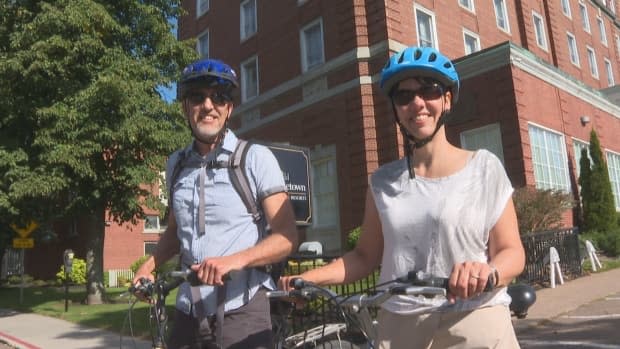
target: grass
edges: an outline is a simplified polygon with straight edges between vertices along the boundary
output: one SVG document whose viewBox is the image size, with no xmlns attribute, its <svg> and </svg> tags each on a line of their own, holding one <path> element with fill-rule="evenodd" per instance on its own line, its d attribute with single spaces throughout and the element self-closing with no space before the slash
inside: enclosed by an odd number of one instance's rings
<svg viewBox="0 0 620 349">
<path fill-rule="evenodd" d="M 8 287 L 0 288 L 0 308 L 11 309 L 21 312 L 34 313 L 62 319 L 89 327 L 105 329 L 120 334 L 129 339 L 132 332 L 134 338 L 150 338 L 149 315 L 149 304 L 142 302 L 136 303 L 130 313 L 130 304 L 126 288 L 110 288 L 106 290 L 110 303 L 98 305 L 85 305 L 81 303 L 86 297 L 86 291 L 84 286 L 70 286 L 68 294 L 68 308 L 65 313 L 65 289 L 61 287 L 24 287 L 20 305 L 20 287 Z M 173 314 L 174 310 L 173 304 L 177 293 L 173 291 L 167 298 L 167 314 Z M 131 330 L 129 326 L 129 313 L 131 317 Z"/>
</svg>

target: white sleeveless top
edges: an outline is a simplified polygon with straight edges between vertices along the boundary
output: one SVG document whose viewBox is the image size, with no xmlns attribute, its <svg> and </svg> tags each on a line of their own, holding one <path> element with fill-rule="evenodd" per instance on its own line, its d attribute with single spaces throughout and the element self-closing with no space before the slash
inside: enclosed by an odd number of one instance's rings
<svg viewBox="0 0 620 349">
<path fill-rule="evenodd" d="M 406 159 L 401 159 L 382 166 L 371 176 L 371 189 L 380 217 L 384 241 L 380 283 L 406 275 L 410 270 L 423 271 L 437 277 L 448 277 L 455 263 L 467 261 L 488 262 L 489 233 L 499 218 L 512 194 L 513 189 L 501 162 L 489 151 L 477 150 L 464 168 L 449 176 L 439 178 L 409 177 Z M 416 314 L 440 311 L 464 311 L 494 305 L 509 305 L 511 300 L 504 287 L 467 300 L 460 300 L 450 305 L 444 297 L 427 298 L 408 296 L 395 296 L 383 304 L 383 309 L 400 314 Z"/>
</svg>

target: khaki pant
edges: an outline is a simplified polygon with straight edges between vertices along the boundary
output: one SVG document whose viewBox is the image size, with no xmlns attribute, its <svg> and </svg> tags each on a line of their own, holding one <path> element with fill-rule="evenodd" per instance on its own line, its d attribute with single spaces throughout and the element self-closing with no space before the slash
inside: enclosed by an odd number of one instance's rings
<svg viewBox="0 0 620 349">
<path fill-rule="evenodd" d="M 491 348 L 500 349 L 515 349 L 519 347 L 512 324 L 508 307 L 504 306 L 494 306 L 466 312 L 435 313 L 419 315 L 401 315 L 382 310 L 378 314 L 378 341 L 380 349 L 442 349 L 446 348 L 457 349 Z"/>
</svg>

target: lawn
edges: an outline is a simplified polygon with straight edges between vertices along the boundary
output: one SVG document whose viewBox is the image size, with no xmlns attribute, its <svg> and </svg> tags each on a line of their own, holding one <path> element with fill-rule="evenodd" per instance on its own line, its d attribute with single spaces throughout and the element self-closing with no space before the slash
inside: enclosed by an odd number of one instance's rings
<svg viewBox="0 0 620 349">
<path fill-rule="evenodd" d="M 126 293 L 127 288 L 110 288 L 106 290 L 109 303 L 100 305 L 87 305 L 81 304 L 86 294 L 85 286 L 70 286 L 68 296 L 69 301 L 67 310 L 65 313 L 65 289 L 61 287 L 23 287 L 22 301 L 20 305 L 20 287 L 6 287 L 0 288 L 0 308 L 12 309 L 22 312 L 30 312 L 62 319 L 89 327 L 101 328 L 121 334 L 129 339 L 132 332 L 136 338 L 150 339 L 149 318 L 149 304 L 142 302 L 137 302 L 130 311 L 130 305 L 135 299 Z M 169 314 L 173 313 L 173 304 L 177 293 L 173 291 L 167 298 L 167 310 Z M 129 314 L 131 318 L 131 330 L 129 326 Z"/>
</svg>

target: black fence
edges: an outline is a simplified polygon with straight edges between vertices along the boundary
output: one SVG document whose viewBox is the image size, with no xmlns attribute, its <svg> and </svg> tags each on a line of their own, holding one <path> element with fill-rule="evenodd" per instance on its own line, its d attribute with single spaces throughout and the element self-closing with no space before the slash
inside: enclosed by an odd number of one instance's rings
<svg viewBox="0 0 620 349">
<path fill-rule="evenodd" d="M 577 227 L 558 230 L 532 233 L 522 235 L 521 238 L 526 254 L 526 264 L 523 273 L 518 277 L 518 281 L 530 284 L 538 284 L 545 285 L 550 282 L 550 274 L 549 261 L 544 259 L 549 255 L 550 248 L 553 247 L 557 250 L 560 260 L 559 264 L 563 275 L 572 278 L 581 276 L 583 271 L 581 263 L 582 259 Z"/>
</svg>

